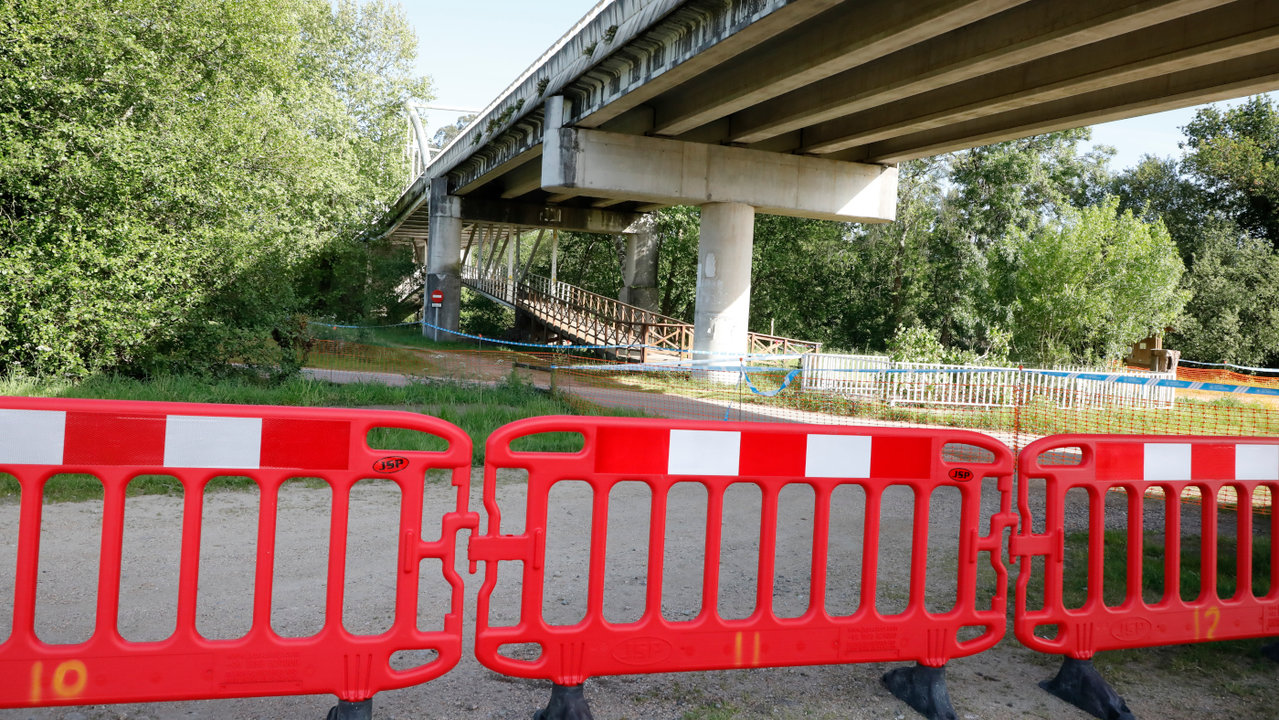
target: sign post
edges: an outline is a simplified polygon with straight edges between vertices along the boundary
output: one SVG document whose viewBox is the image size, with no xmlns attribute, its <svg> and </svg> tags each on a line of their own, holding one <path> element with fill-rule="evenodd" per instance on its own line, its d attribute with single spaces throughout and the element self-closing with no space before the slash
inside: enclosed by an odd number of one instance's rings
<svg viewBox="0 0 1279 720">
<path fill-rule="evenodd" d="M 444 300 L 444 295 L 443 291 L 439 289 L 431 290 L 430 297 L 430 303 L 433 310 L 433 340 L 439 342 L 439 313 Z"/>
</svg>

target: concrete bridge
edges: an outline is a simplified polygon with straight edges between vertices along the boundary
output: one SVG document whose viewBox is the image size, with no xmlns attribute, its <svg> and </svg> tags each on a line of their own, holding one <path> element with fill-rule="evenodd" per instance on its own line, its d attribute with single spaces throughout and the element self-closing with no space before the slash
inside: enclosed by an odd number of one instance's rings
<svg viewBox="0 0 1279 720">
<path fill-rule="evenodd" d="M 652 308 L 656 283 L 655 239 L 645 213 L 670 204 L 702 206 L 694 337 L 695 350 L 740 353 L 746 349 L 754 212 L 861 222 L 894 220 L 898 162 L 998 141 L 1279 89 L 1279 3 L 1269 0 L 603 0 L 509 87 L 467 129 L 436 155 L 388 213 L 377 231 L 424 247 L 428 291 L 440 288 L 446 296 L 438 323 L 456 330 L 463 225 L 479 223 L 627 234 L 626 302 Z"/>
</svg>

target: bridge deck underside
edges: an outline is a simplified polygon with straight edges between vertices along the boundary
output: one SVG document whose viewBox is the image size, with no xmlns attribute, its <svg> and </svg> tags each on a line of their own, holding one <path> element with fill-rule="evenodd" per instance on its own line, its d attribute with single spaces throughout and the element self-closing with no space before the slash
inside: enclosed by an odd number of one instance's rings
<svg viewBox="0 0 1279 720">
<path fill-rule="evenodd" d="M 549 191 L 542 189 L 543 100 L 552 95 L 564 96 L 570 108 L 564 126 L 860 162 L 888 164 L 1010 139 L 1279 88 L 1279 3 L 1269 0 L 972 0 L 649 0 L 616 0 L 589 20 L 496 102 L 428 167 L 428 176 L 448 175 L 450 192 L 466 196 L 575 207 L 647 211 L 654 204 Z M 402 234 L 425 234 L 426 203 L 399 205 Z"/>
</svg>

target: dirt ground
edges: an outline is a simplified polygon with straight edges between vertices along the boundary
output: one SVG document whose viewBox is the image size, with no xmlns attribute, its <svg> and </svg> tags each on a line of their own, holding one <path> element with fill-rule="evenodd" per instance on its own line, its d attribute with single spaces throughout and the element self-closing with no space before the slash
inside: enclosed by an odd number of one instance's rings
<svg viewBox="0 0 1279 720">
<path fill-rule="evenodd" d="M 585 688 L 595 716 L 601 720 L 715 720 L 771 718 L 905 719 L 919 716 L 881 687 L 879 677 L 895 663 L 596 677 Z M 1247 656 L 1224 670 L 1175 666 L 1154 650 L 1135 659 L 1097 663 L 1140 718 L 1279 718 L 1272 696 L 1278 669 Z M 374 718 L 473 718 L 525 720 L 548 700 L 547 682 L 508 678 L 482 667 L 471 652 L 480 575 L 458 568 L 466 580 L 464 651 L 457 668 L 429 684 L 377 694 Z M 160 640 L 172 631 L 176 618 L 177 544 L 181 535 L 181 498 L 148 496 L 127 500 L 120 631 L 129 640 Z M 84 641 L 92 632 L 95 599 L 99 502 L 48 505 L 44 520 L 37 622 L 38 636 L 53 644 Z M 222 491 L 206 496 L 197 625 L 206 638 L 233 638 L 247 632 L 252 605 L 252 572 L 258 510 L 256 492 Z M 284 636 L 307 636 L 322 627 L 330 491 L 298 482 L 284 486 L 277 541 L 272 627 Z M 951 700 L 963 720 L 1089 717 L 1035 686 L 1055 672 L 1058 659 L 1028 651 L 1012 637 L 1011 628 L 999 646 L 976 656 L 951 661 L 947 671 Z M 361 483 L 353 494 L 344 622 L 354 632 L 376 633 L 388 626 L 392 614 L 399 492 L 391 483 Z M 584 483 L 566 482 L 551 489 L 543 615 L 552 623 L 570 624 L 584 615 L 592 492 Z M 637 619 L 644 611 L 650 504 L 647 487 L 627 483 L 611 495 L 605 594 L 606 617 L 614 623 Z M 0 711 L 0 718 L 95 720 L 126 718 L 321 718 L 333 703 L 332 696 L 305 696 Z M 688 620 L 700 612 L 706 493 L 677 486 L 668 508 L 662 614 L 670 621 Z M 719 612 L 726 617 L 746 617 L 755 606 L 760 494 L 745 487 L 726 498 Z M 813 513 L 812 493 L 795 486 L 782 493 L 773 612 L 795 617 L 807 608 Z M 882 613 L 900 612 L 906 605 L 913 503 L 909 490 L 894 487 L 884 497 L 880 579 L 875 602 Z M 860 499 L 852 492 L 832 510 L 827 610 L 837 615 L 852 612 L 857 602 L 862 528 Z M 956 498 L 937 494 L 929 502 L 929 608 L 953 603 L 959 508 Z M 18 507 L 0 504 L 0 598 L 12 599 Z M 504 471 L 498 491 L 504 532 L 522 532 L 526 487 L 517 471 Z M 515 620 L 519 575 L 500 575 L 491 613 L 494 625 Z M 438 622 L 448 597 L 439 576 L 424 578 L 422 625 Z M 451 487 L 431 486 L 423 524 L 426 540 L 453 499 Z M 13 606 L 0 599 L 0 641 L 8 636 Z M 480 510 L 481 472 L 472 475 L 471 510 Z M 998 499 L 988 495 L 982 505 L 989 514 Z"/>
</svg>

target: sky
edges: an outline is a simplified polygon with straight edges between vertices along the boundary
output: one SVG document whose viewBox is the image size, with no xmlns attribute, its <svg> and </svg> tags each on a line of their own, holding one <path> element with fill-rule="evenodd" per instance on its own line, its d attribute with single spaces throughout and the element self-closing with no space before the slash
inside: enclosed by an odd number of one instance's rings
<svg viewBox="0 0 1279 720">
<path fill-rule="evenodd" d="M 434 81 L 435 99 L 431 104 L 480 110 L 493 100 L 597 3 L 591 0 L 403 0 L 406 16 L 417 32 L 419 48 L 417 69 Z M 1116 172 L 1133 166 L 1145 155 L 1180 157 L 1181 128 L 1193 118 L 1194 107 L 1093 126 L 1093 143 L 1108 145 L 1117 150 L 1110 167 Z M 458 118 L 457 113 L 427 111 L 428 134 Z M 458 28 L 481 28 L 480 32 L 462 31 Z"/>
</svg>

